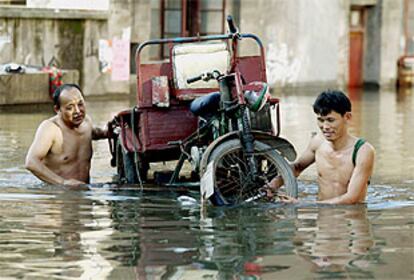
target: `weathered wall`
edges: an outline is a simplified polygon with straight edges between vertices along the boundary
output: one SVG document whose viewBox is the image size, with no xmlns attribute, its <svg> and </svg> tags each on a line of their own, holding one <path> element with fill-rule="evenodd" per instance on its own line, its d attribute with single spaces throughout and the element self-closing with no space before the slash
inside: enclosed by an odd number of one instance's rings
<svg viewBox="0 0 414 280">
<path fill-rule="evenodd" d="M 255 33 L 263 40 L 267 53 L 267 65 L 269 82 L 284 86 L 319 85 L 346 85 L 348 78 L 348 16 L 351 3 L 369 5 L 364 62 L 364 81 L 385 85 L 394 83 L 396 76 L 396 62 L 402 51 L 400 44 L 402 33 L 403 0 L 231 0 L 227 0 L 226 13 L 233 15 L 242 32 Z M 158 23 L 154 16 L 159 11 L 155 8 L 159 0 L 110 0 L 110 11 L 58 11 L 43 9 L 0 7 L 0 63 L 16 62 L 41 66 L 47 64 L 54 56 L 63 68 L 80 70 L 80 81 L 86 95 L 130 92 L 130 87 L 135 90 L 135 75 L 132 74 L 129 82 L 113 82 L 109 73 L 104 74 L 99 71 L 98 46 L 99 39 L 121 38 L 130 29 L 131 43 L 139 44 L 159 33 Z M 252 52 L 252 47 L 243 48 L 243 52 Z M 132 60 L 135 53 L 131 53 Z"/>
<path fill-rule="evenodd" d="M 45 72 L 40 72 L 29 69 L 23 74 L 11 74 L 0 71 L 0 105 L 28 104 L 45 103 L 51 103 L 52 101 L 49 92 L 49 74 Z M 76 70 L 66 70 L 62 72 L 62 79 L 63 83 L 77 83 L 79 79 L 79 72 Z"/>
<path fill-rule="evenodd" d="M 394 86 L 396 78 L 396 63 L 403 50 L 401 44 L 403 37 L 403 16 L 404 0 L 288 0 L 240 0 L 240 24 L 242 32 L 255 33 L 261 38 L 267 51 L 267 65 L 269 81 L 281 85 L 294 86 L 318 84 L 323 85 L 346 85 L 348 80 L 349 48 L 349 36 L 348 19 L 351 4 L 367 6 L 367 20 L 366 24 L 363 74 L 364 82 L 376 84 L 383 86 Z M 250 52 L 252 48 L 248 48 L 244 51 Z"/>
<path fill-rule="evenodd" d="M 80 73 L 80 83 L 86 95 L 113 94 L 125 94 L 130 92 L 130 81 L 112 81 L 110 73 L 101 73 L 99 67 L 99 39 L 107 39 L 120 38 L 125 34 L 131 34 L 131 42 L 141 42 L 149 38 L 150 22 L 150 2 L 145 0 L 112 0 L 109 12 L 99 11 L 52 10 L 48 9 L 2 6 L 0 10 L 0 64 L 12 62 L 40 66 L 46 65 L 53 57 L 57 59 L 60 68 L 69 69 L 77 69 Z"/>
<path fill-rule="evenodd" d="M 366 30 L 365 35 L 365 49 L 363 74 L 365 82 L 374 85 L 378 85 L 380 80 L 381 50 L 381 17 L 382 13 L 381 6 L 377 2 L 375 6 L 370 6 L 367 10 Z"/>
<path fill-rule="evenodd" d="M 99 71 L 99 67 L 97 46 L 97 40 L 108 36 L 106 25 L 107 13 L 97 12 L 81 12 L 77 13 L 61 11 L 57 12 L 52 10 L 9 7 L 2 7 L 0 14 L 0 36 L 9 37 L 10 41 L 4 40 L 0 47 L 0 63 L 6 63 L 13 62 L 41 67 L 47 65 L 53 58 L 57 62 L 59 67 L 63 69 L 77 69 L 80 73 L 79 81 L 86 95 L 99 93 L 91 89 L 98 88 L 103 88 L 96 77 L 102 75 L 96 71 Z M 110 87 L 105 91 L 111 91 Z"/>
<path fill-rule="evenodd" d="M 151 39 L 151 30 L 156 26 L 158 26 L 158 22 L 152 23 L 152 18 L 151 1 L 145 0 L 134 0 L 130 5 L 130 9 L 129 9 L 131 20 L 131 43 L 136 46 L 145 41 Z M 135 67 L 135 48 L 131 48 L 131 67 L 132 73 L 130 77 L 130 94 L 135 96 L 137 91 L 136 86 L 136 80 Z M 144 59 L 149 56 L 149 52 L 143 54 Z"/>
<path fill-rule="evenodd" d="M 381 43 L 380 47 L 381 51 L 380 80 L 380 86 L 395 86 L 397 71 L 397 61 L 399 56 L 403 54 L 403 49 L 401 45 L 402 35 L 404 33 L 402 24 L 403 12 L 403 6 L 404 8 L 403 0 L 381 0 L 380 3 L 382 11 L 381 24 Z"/>
<path fill-rule="evenodd" d="M 267 65 L 269 81 L 282 85 L 335 84 L 343 84 L 347 77 L 347 65 L 348 39 L 347 14 L 348 1 L 344 0 L 333 1 L 327 0 L 309 0 L 305 1 L 297 0 L 286 1 L 282 0 L 241 0 L 241 31 L 255 33 L 261 37 L 267 50 Z"/>
</svg>

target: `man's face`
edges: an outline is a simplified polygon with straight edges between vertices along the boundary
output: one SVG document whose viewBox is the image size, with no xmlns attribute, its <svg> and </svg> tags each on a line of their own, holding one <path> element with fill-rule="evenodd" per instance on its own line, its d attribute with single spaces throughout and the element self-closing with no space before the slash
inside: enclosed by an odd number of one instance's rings
<svg viewBox="0 0 414 280">
<path fill-rule="evenodd" d="M 81 93 L 78 89 L 74 88 L 69 89 L 65 90 L 61 93 L 60 98 L 60 109 L 55 108 L 55 110 L 61 117 L 65 124 L 71 127 L 78 127 L 83 121 L 85 117 L 86 112 L 85 103 Z"/>
<path fill-rule="evenodd" d="M 347 128 L 348 122 L 351 118 L 351 113 L 349 112 L 345 113 L 344 116 L 336 112 L 332 111 L 325 116 L 317 115 L 317 124 L 326 140 L 333 141 L 343 136 L 347 132 Z"/>
</svg>

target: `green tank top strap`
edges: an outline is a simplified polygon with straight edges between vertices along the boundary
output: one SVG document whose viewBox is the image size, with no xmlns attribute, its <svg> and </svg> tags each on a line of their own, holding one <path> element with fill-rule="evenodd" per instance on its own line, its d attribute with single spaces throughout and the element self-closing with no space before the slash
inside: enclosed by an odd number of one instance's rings
<svg viewBox="0 0 414 280">
<path fill-rule="evenodd" d="M 358 151 L 362 145 L 366 142 L 366 140 L 362 138 L 359 138 L 356 142 L 354 146 L 354 148 L 352 156 L 352 162 L 355 167 L 356 164 L 356 159 Z"/>
</svg>

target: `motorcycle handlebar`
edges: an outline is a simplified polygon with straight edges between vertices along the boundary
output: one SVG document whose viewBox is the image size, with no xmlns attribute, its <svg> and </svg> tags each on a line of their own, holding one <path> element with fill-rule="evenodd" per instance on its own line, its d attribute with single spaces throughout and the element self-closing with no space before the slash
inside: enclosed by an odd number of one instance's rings
<svg viewBox="0 0 414 280">
<path fill-rule="evenodd" d="M 200 75 L 195 77 L 189 78 L 187 79 L 187 83 L 189 84 L 193 83 L 202 79 L 203 74 Z"/>
<path fill-rule="evenodd" d="M 212 79 L 217 79 L 223 75 L 217 70 L 213 70 L 212 72 L 208 72 L 200 74 L 200 75 L 195 77 L 189 78 L 186 80 L 188 84 L 190 84 L 200 80 L 207 82 Z"/>
<path fill-rule="evenodd" d="M 238 32 L 238 30 L 231 15 L 228 15 L 227 17 L 227 21 L 230 33 L 232 33 L 233 34 Z"/>
</svg>

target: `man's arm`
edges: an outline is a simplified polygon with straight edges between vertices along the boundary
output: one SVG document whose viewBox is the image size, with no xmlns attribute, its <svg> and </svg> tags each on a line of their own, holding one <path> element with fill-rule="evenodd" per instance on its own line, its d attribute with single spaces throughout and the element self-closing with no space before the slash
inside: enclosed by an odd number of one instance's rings
<svg viewBox="0 0 414 280">
<path fill-rule="evenodd" d="M 301 156 L 294 163 L 290 165 L 294 174 L 295 177 L 297 177 L 308 167 L 313 163 L 315 162 L 315 152 L 317 148 L 320 144 L 321 143 L 321 139 L 319 135 L 315 135 L 317 136 L 313 136 L 308 145 L 308 146 Z M 281 176 L 277 176 L 270 182 L 269 183 L 270 188 L 274 189 L 278 189 L 279 188 L 284 184 Z"/>
<path fill-rule="evenodd" d="M 87 117 L 87 121 L 91 124 L 92 128 L 92 139 L 95 140 L 105 139 L 108 138 L 108 127 L 106 126 L 105 128 L 95 127 L 93 124 L 92 120 L 88 115 Z"/>
<path fill-rule="evenodd" d="M 58 175 L 48 168 L 43 162 L 43 160 L 49 152 L 56 138 L 57 130 L 58 128 L 51 121 L 47 120 L 42 122 L 37 131 L 33 142 L 29 149 L 25 162 L 25 167 L 30 171 L 37 177 L 43 181 L 51 184 L 74 185 L 84 184 L 85 183 L 74 179 L 66 180 L 62 177 Z"/>
<path fill-rule="evenodd" d="M 326 200 L 318 201 L 318 203 L 335 204 L 354 204 L 363 202 L 365 200 L 368 184 L 369 179 L 373 172 L 375 156 L 375 150 L 369 143 L 363 145 L 359 151 L 355 167 L 349 182 L 346 193 L 340 196 Z"/>
<path fill-rule="evenodd" d="M 107 127 L 103 128 L 95 127 L 93 127 L 92 132 L 92 139 L 95 140 L 104 139 L 108 138 L 108 131 Z"/>
</svg>

